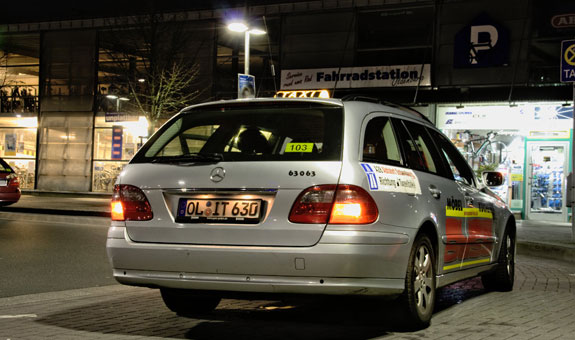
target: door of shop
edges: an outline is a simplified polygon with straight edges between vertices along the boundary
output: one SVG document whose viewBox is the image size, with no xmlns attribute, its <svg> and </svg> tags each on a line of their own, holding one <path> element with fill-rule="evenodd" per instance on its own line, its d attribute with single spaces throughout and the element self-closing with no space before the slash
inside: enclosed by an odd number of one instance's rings
<svg viewBox="0 0 575 340">
<path fill-rule="evenodd" d="M 565 175 L 568 171 L 569 151 L 569 142 L 565 141 L 528 141 L 526 145 L 527 151 L 527 163 L 526 172 L 527 176 L 526 219 L 539 220 L 558 221 L 563 222 L 567 221 L 567 209 L 565 205 Z"/>
</svg>

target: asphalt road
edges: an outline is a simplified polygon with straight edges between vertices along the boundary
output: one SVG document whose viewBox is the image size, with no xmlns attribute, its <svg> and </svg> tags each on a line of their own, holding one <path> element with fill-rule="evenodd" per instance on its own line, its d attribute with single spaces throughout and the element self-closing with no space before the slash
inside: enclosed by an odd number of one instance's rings
<svg viewBox="0 0 575 340">
<path fill-rule="evenodd" d="M 0 339 L 147 339 L 313 339 L 442 339 L 571 339 L 575 331 L 575 264 L 518 255 L 514 291 L 505 293 L 485 291 L 479 278 L 470 279 L 440 289 L 431 327 L 414 332 L 398 329 L 393 321 L 393 311 L 379 301 L 363 300 L 352 301 L 340 298 L 314 301 L 285 300 L 248 301 L 224 299 L 215 311 L 195 319 L 178 317 L 164 306 L 157 290 L 119 285 L 112 279 L 105 251 L 107 218 L 35 215 L 18 213 L 0 213 Z"/>
<path fill-rule="evenodd" d="M 105 246 L 108 223 L 108 218 L 21 214 L 1 212 L 0 220 L 0 297 L 66 290 L 115 284 L 115 280 L 111 277 L 111 269 L 107 260 Z"/>
</svg>

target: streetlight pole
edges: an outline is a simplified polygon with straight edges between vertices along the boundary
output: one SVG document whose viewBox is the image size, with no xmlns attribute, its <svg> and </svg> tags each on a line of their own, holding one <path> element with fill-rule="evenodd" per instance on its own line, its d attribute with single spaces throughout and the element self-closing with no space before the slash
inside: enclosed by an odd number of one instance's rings
<svg viewBox="0 0 575 340">
<path fill-rule="evenodd" d="M 256 28 L 250 27 L 246 24 L 242 22 L 233 22 L 228 24 L 227 28 L 231 31 L 240 33 L 244 33 L 244 55 L 245 59 L 244 64 L 244 74 L 249 75 L 250 47 L 250 35 L 252 34 L 257 35 L 261 35 L 266 34 L 266 31 Z"/>
<path fill-rule="evenodd" d="M 250 51 L 250 31 L 246 30 L 244 34 L 245 37 L 244 42 L 244 53 L 245 57 L 244 68 L 244 74 L 249 75 L 249 71 Z"/>
</svg>

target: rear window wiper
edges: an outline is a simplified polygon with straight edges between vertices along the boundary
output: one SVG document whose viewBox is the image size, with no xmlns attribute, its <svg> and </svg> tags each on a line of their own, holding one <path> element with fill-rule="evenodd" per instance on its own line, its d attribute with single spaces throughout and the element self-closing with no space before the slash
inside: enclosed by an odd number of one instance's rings
<svg viewBox="0 0 575 340">
<path fill-rule="evenodd" d="M 160 156 L 152 159 L 151 162 L 154 163 L 174 163 L 178 164 L 189 163 L 216 163 L 220 162 L 224 160 L 223 155 L 219 153 L 189 153 L 175 156 Z"/>
</svg>

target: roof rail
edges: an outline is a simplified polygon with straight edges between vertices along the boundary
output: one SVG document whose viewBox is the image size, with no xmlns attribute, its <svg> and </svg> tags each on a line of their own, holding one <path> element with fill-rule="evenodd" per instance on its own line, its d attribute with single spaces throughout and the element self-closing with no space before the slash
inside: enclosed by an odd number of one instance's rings
<svg viewBox="0 0 575 340">
<path fill-rule="evenodd" d="M 365 101 L 377 103 L 381 103 L 381 100 L 377 98 L 373 97 L 365 96 L 361 95 L 349 94 L 351 95 L 346 95 L 341 98 L 342 101 Z"/>
<path fill-rule="evenodd" d="M 353 94 L 344 96 L 340 99 L 343 101 L 363 101 L 377 103 L 389 106 L 400 109 L 416 115 L 422 118 L 428 122 L 431 123 L 427 116 L 416 110 L 408 106 L 397 103 L 379 99 L 379 98 Z"/>
</svg>

